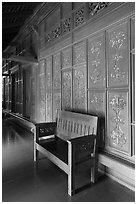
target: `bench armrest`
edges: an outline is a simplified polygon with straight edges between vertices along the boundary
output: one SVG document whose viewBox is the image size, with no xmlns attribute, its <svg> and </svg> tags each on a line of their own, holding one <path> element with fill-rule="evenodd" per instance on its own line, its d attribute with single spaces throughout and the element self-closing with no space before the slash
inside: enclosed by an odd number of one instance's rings
<svg viewBox="0 0 137 204">
<path fill-rule="evenodd" d="M 54 135 L 56 130 L 56 122 L 48 122 L 46 123 L 36 123 L 35 125 L 36 137 L 37 139 L 41 137 L 49 136 L 50 135 Z"/>
<path fill-rule="evenodd" d="M 93 158 L 95 158 L 97 151 L 97 141 L 96 143 L 97 136 L 92 134 L 93 135 L 89 135 L 75 138 L 68 140 L 68 142 L 71 142 L 74 154 L 74 157 L 76 162 L 81 160 L 86 157 L 89 156 Z"/>
</svg>

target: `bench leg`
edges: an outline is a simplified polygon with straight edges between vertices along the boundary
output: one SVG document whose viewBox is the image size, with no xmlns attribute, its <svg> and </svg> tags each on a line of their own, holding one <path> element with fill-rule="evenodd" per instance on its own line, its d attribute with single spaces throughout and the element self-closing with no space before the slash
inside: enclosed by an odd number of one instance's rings
<svg viewBox="0 0 137 204">
<path fill-rule="evenodd" d="M 38 154 L 38 150 L 36 148 L 36 126 L 34 129 L 34 162 L 38 161 L 37 160 Z"/>
<path fill-rule="evenodd" d="M 96 159 L 94 159 L 93 162 L 93 167 L 91 167 L 91 182 L 95 183 L 97 181 L 98 171 L 98 165 Z"/>
<path fill-rule="evenodd" d="M 73 166 L 74 168 L 73 164 L 73 160 L 72 147 L 72 143 L 68 141 L 68 169 L 69 167 L 68 172 L 68 193 L 71 197 L 74 193 L 74 171 Z"/>
<path fill-rule="evenodd" d="M 36 148 L 36 144 L 34 142 L 34 162 L 38 161 L 37 160 L 38 154 L 38 150 Z"/>
</svg>

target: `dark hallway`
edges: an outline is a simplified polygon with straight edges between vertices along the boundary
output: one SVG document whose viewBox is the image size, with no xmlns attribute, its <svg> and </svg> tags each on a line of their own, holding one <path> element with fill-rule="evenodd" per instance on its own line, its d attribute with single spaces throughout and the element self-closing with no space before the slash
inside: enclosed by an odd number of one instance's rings
<svg viewBox="0 0 137 204">
<path fill-rule="evenodd" d="M 67 195 L 67 175 L 61 170 L 56 166 L 42 156 L 40 154 L 40 159 L 35 166 L 33 160 L 33 135 L 29 132 L 22 128 L 16 125 L 11 123 L 13 119 L 5 119 L 1 122 L 3 127 L 2 132 L 3 139 L 2 140 L 2 201 L 5 202 L 69 202 L 135 202 L 135 193 L 127 188 L 121 185 L 109 178 L 105 176 L 100 175 L 97 183 L 92 185 L 87 188 L 83 189 L 75 195 L 71 197 Z"/>
</svg>

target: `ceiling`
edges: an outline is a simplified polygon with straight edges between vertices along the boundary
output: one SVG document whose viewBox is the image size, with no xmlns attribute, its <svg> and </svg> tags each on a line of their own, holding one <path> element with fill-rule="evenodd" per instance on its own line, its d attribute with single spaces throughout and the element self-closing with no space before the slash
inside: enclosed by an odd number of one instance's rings
<svg viewBox="0 0 137 204">
<path fill-rule="evenodd" d="M 23 25 L 24 24 L 26 19 L 32 15 L 34 10 L 41 2 L 2 2 L 2 50 L 4 51 L 5 49 L 15 37 L 18 33 L 20 29 Z"/>
</svg>

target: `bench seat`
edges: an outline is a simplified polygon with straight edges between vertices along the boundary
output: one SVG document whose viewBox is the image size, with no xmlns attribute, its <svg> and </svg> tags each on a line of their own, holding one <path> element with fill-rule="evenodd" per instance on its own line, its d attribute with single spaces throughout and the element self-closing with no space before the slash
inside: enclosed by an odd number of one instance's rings
<svg viewBox="0 0 137 204">
<path fill-rule="evenodd" d="M 54 155 L 67 164 L 68 164 L 68 146 L 67 142 L 59 138 L 58 138 L 54 137 L 56 138 L 46 139 L 48 140 L 43 140 L 39 141 L 39 144 L 44 148 Z"/>
</svg>

